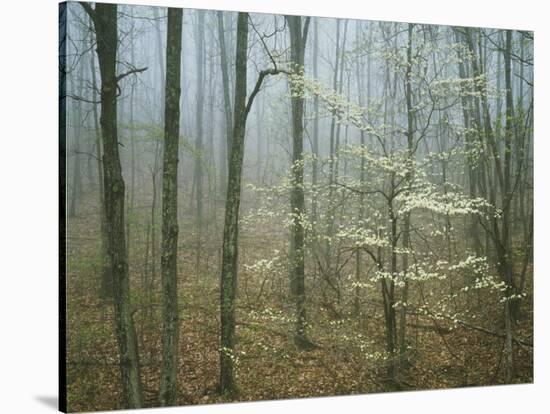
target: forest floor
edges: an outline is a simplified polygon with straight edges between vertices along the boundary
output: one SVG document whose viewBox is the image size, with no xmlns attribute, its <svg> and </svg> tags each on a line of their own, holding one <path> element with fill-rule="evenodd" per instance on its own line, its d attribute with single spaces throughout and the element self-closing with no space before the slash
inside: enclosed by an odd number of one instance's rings
<svg viewBox="0 0 550 414">
<path fill-rule="evenodd" d="M 321 307 L 320 298 L 308 297 L 309 337 L 318 347 L 304 353 L 295 347 L 292 337 L 292 307 L 289 303 L 285 276 L 266 279 L 241 265 L 239 277 L 239 301 L 237 309 L 237 378 L 240 394 L 235 400 L 244 401 L 357 394 L 404 390 L 441 389 L 453 387 L 503 384 L 503 338 L 459 326 L 451 330 L 445 325 L 436 325 L 424 316 L 410 316 L 408 320 L 409 353 L 407 366 L 401 370 L 398 386 L 387 380 L 387 363 L 384 359 L 385 338 L 382 308 L 377 301 L 378 292 L 366 292 L 359 316 L 343 311 L 339 318 Z M 122 408 L 112 307 L 100 298 L 99 226 L 96 208 L 91 201 L 82 206 L 77 218 L 69 220 L 67 239 L 67 352 L 68 408 L 72 411 L 90 411 Z M 179 284 L 181 313 L 179 381 L 178 404 L 208 404 L 227 401 L 218 394 L 219 358 L 219 271 L 218 266 L 219 242 L 206 239 L 201 242 L 201 257 L 197 267 L 196 243 L 190 226 L 180 224 Z M 145 227 L 132 226 L 130 249 L 130 270 L 135 322 L 139 341 L 142 379 L 146 406 L 157 406 L 161 349 L 160 276 L 157 268 L 152 283 L 149 276 L 151 264 Z M 252 262 L 269 254 L 277 243 L 284 252 L 285 234 L 264 234 L 271 230 L 265 227 L 260 234 L 245 228 L 241 240 L 240 263 Z M 532 347 L 515 346 L 515 383 L 532 382 Z M 518 337 L 528 337 L 533 328 L 530 313 L 517 329 Z M 147 294 L 146 286 L 153 286 L 152 295 Z M 489 314 L 497 309 L 483 309 Z"/>
</svg>

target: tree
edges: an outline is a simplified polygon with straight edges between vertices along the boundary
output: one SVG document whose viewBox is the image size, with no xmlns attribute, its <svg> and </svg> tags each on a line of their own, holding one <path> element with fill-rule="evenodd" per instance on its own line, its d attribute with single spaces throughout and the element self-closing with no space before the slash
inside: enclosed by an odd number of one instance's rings
<svg viewBox="0 0 550 414">
<path fill-rule="evenodd" d="M 505 267 L 501 271 L 504 275 L 507 291 L 507 299 L 504 303 L 506 342 L 506 381 L 511 382 L 514 375 L 513 346 L 513 321 L 514 317 L 512 308 L 513 302 L 512 295 L 517 293 L 516 284 L 514 278 L 513 258 L 511 251 L 511 215 L 512 197 L 513 195 L 511 186 L 512 174 L 512 140 L 518 138 L 514 136 L 515 131 L 514 120 L 514 109 L 511 73 L 512 73 L 511 62 L 512 38 L 512 30 L 506 30 L 506 42 L 504 52 L 505 85 L 506 89 L 506 110 L 505 131 L 504 154 L 504 176 L 502 194 L 502 246 L 503 252 L 499 254 L 499 263 Z"/>
<path fill-rule="evenodd" d="M 312 347 L 312 343 L 307 339 L 306 330 L 306 311 L 305 270 L 304 228 L 305 212 L 304 185 L 303 138 L 303 132 L 304 100 L 300 90 L 295 88 L 291 82 L 292 140 L 292 188 L 290 202 L 292 222 L 291 231 L 291 244 L 290 255 L 291 267 L 290 276 L 291 290 L 295 303 L 296 308 L 294 341 L 299 348 L 307 349 Z M 304 57 L 310 18 L 306 18 L 302 28 L 301 16 L 286 16 L 290 32 L 292 71 L 299 75 L 304 73 Z"/>
<path fill-rule="evenodd" d="M 162 406 L 176 405 L 177 388 L 179 331 L 179 314 L 177 281 L 178 277 L 177 268 L 178 227 L 177 218 L 177 180 L 179 145 L 180 115 L 182 24 L 182 8 L 168 8 L 168 14 L 166 52 L 165 118 L 164 127 L 164 155 L 162 185 L 162 248 L 161 265 L 163 296 L 163 319 L 161 383 L 159 401 Z"/>
<path fill-rule="evenodd" d="M 117 125 L 117 90 L 119 80 L 128 74 L 116 75 L 117 49 L 117 5 L 97 3 L 94 9 L 87 3 L 80 3 L 94 23 L 97 45 L 97 51 L 101 80 L 101 110 L 100 121 L 104 147 L 103 164 L 104 186 L 104 204 L 106 223 L 108 230 L 108 251 L 112 280 L 115 317 L 115 326 L 119 355 L 119 363 L 123 390 L 124 406 L 130 408 L 140 408 L 143 404 L 137 339 L 131 310 L 129 277 L 125 233 L 124 205 L 125 199 L 125 187 L 121 169 Z"/>
<path fill-rule="evenodd" d="M 226 204 L 223 245 L 220 302 L 221 321 L 220 378 L 220 389 L 222 394 L 234 395 L 237 391 L 234 374 L 233 358 L 235 322 L 235 310 L 234 305 L 237 286 L 238 230 L 238 221 L 240 201 L 242 163 L 243 159 L 246 116 L 247 53 L 248 49 L 248 13 L 239 13 L 237 27 L 236 62 L 234 106 L 234 118 L 233 131 L 230 150 L 230 161 L 228 171 L 228 184 L 226 194 Z"/>
<path fill-rule="evenodd" d="M 248 114 L 266 76 L 279 74 L 283 72 L 276 67 L 262 70 L 259 74 L 255 85 L 247 100 L 247 65 L 248 43 L 248 13 L 239 12 L 237 23 L 237 33 L 235 61 L 235 82 L 233 131 L 231 141 L 225 208 L 220 289 L 220 312 L 221 316 L 220 341 L 220 391 L 223 395 L 234 396 L 238 391 L 234 375 L 235 317 L 235 301 L 237 289 L 238 253 L 239 216 L 245 132 Z"/>
</svg>

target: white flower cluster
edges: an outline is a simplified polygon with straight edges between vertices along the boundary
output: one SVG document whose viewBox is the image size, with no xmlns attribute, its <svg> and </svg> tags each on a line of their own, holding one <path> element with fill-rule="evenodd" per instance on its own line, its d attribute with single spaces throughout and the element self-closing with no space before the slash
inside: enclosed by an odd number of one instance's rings
<svg viewBox="0 0 550 414">
<path fill-rule="evenodd" d="M 506 296 L 500 299 L 499 303 L 504 303 L 508 301 L 513 301 L 520 300 L 526 297 L 527 295 L 524 291 L 523 293 L 513 294 L 510 295 L 506 297 Z"/>
<path fill-rule="evenodd" d="M 350 101 L 346 97 L 327 87 L 319 80 L 310 78 L 301 73 L 294 73 L 288 76 L 293 92 L 293 96 L 299 96 L 305 98 L 307 94 L 319 98 L 325 106 L 326 110 L 334 116 L 340 124 L 350 124 L 367 133 L 375 133 L 374 128 L 366 123 L 364 119 L 369 110 Z"/>
<path fill-rule="evenodd" d="M 478 275 L 485 274 L 488 272 L 488 264 L 487 257 L 481 256 L 469 255 L 467 258 L 455 264 L 448 267 L 449 271 L 462 270 L 469 270 Z"/>
<path fill-rule="evenodd" d="M 484 198 L 471 198 L 461 193 L 452 191 L 443 193 L 433 185 L 426 183 L 423 188 L 418 188 L 416 191 L 404 193 L 399 197 L 403 204 L 399 211 L 401 214 L 413 211 L 419 209 L 425 209 L 437 214 L 452 216 L 474 214 L 483 214 L 491 206 Z"/>
<path fill-rule="evenodd" d="M 276 256 L 270 259 L 261 259 L 250 265 L 246 264 L 245 263 L 244 267 L 247 271 L 262 274 L 270 273 L 276 270 L 280 264 L 280 257 Z"/>
<path fill-rule="evenodd" d="M 398 151 L 385 155 L 377 154 L 371 151 L 367 146 L 359 145 L 349 145 L 341 148 L 339 152 L 341 156 L 352 158 L 359 160 L 364 159 L 367 164 L 369 169 L 389 174 L 393 174 L 398 177 L 404 177 L 413 172 L 417 169 L 416 161 L 408 159 L 408 155 L 406 151 Z"/>
<path fill-rule="evenodd" d="M 252 310 L 248 313 L 248 317 L 253 321 L 258 322 L 263 322 L 268 321 L 282 323 L 293 323 L 294 319 L 285 315 L 282 311 L 278 311 L 267 307 L 262 310 L 263 311 L 258 311 Z"/>
<path fill-rule="evenodd" d="M 381 238 L 376 234 L 370 230 L 359 226 L 350 225 L 345 227 L 342 226 L 335 236 L 339 239 L 352 242 L 354 247 L 386 247 L 389 245 L 389 241 L 387 239 Z"/>
<path fill-rule="evenodd" d="M 455 78 L 443 79 L 432 82 L 431 86 L 432 94 L 438 97 L 469 96 L 481 96 L 479 92 L 485 86 L 486 80 L 485 74 L 469 78 Z"/>
<path fill-rule="evenodd" d="M 238 353 L 233 349 L 226 347 L 222 347 L 218 350 L 225 355 L 230 358 L 235 365 L 238 365 L 240 361 Z M 241 351 L 240 354 L 242 355 L 246 355 L 245 351 Z"/>
</svg>

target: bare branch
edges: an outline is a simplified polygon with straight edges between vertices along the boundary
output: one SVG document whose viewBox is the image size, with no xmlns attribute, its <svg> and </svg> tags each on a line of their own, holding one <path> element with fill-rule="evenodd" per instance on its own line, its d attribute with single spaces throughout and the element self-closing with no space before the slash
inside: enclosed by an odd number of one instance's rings
<svg viewBox="0 0 550 414">
<path fill-rule="evenodd" d="M 283 69 L 272 68 L 270 69 L 262 70 L 259 75 L 254 88 L 248 99 L 246 107 L 246 114 L 249 114 L 254 99 L 260 90 L 262 84 L 266 76 L 271 75 L 277 75 L 281 73 L 284 73 L 288 75 L 292 74 L 288 71 Z"/>
<path fill-rule="evenodd" d="M 118 82 L 123 79 L 123 78 L 132 74 L 135 74 L 143 72 L 149 68 L 145 67 L 143 68 L 134 68 L 128 71 L 117 76 L 116 81 Z"/>
<path fill-rule="evenodd" d="M 88 15 L 89 15 L 92 20 L 95 24 L 95 10 L 89 3 L 83 2 L 79 2 L 80 4 Z"/>
<path fill-rule="evenodd" d="M 68 98 L 70 98 L 77 101 L 80 101 L 92 104 L 99 104 L 102 102 L 100 101 L 95 101 L 84 98 L 73 94 L 66 94 L 65 96 Z"/>
</svg>

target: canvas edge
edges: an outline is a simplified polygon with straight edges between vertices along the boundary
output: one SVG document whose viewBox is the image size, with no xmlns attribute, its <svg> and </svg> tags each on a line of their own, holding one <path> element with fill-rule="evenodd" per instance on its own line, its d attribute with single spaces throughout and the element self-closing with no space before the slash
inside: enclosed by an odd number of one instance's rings
<svg viewBox="0 0 550 414">
<path fill-rule="evenodd" d="M 66 360 L 66 204 L 65 202 L 66 192 L 66 74 L 65 70 L 66 64 L 66 48 L 67 46 L 65 41 L 67 33 L 67 2 L 61 2 L 58 6 L 59 19 L 58 24 L 59 35 L 58 39 L 59 65 L 58 70 L 59 82 L 58 86 L 59 124 L 59 136 L 58 140 L 59 150 L 58 168 L 59 202 L 59 233 L 58 237 L 59 251 L 59 265 L 58 275 L 59 292 L 59 313 L 58 327 L 59 343 L 58 348 L 59 352 L 58 369 L 58 409 L 62 412 L 67 412 L 67 373 L 66 369 L 67 365 Z"/>
</svg>

